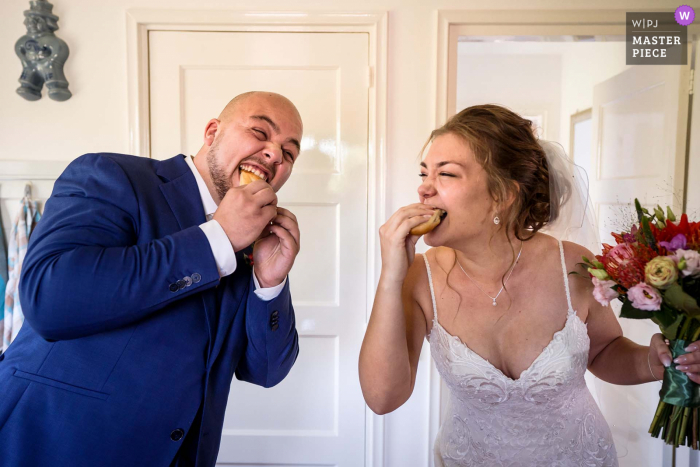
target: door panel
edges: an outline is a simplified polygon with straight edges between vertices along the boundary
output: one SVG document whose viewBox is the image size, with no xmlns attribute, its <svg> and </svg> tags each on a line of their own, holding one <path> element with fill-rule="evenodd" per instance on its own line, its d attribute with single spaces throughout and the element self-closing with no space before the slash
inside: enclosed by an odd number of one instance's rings
<svg viewBox="0 0 700 467">
<path fill-rule="evenodd" d="M 297 214 L 301 232 L 301 252 L 289 277 L 300 337 L 300 355 L 289 376 L 275 388 L 266 389 L 233 379 L 218 460 L 222 465 L 320 465 L 355 466 L 364 464 L 365 407 L 357 374 L 357 360 L 365 327 L 367 252 L 368 35 L 361 33 L 290 33 L 154 31 L 149 34 L 151 117 L 151 156 L 162 160 L 178 153 L 195 154 L 201 146 L 206 121 L 217 116 L 229 99 L 245 91 L 264 90 L 281 93 L 291 99 L 300 111 L 304 125 L 302 152 L 286 185 L 278 192 L 279 204 Z"/>
<path fill-rule="evenodd" d="M 645 207 L 671 205 L 678 214 L 681 210 L 685 165 L 685 149 L 687 125 L 689 66 L 635 66 L 594 87 L 593 102 L 593 145 L 594 175 L 591 179 L 591 193 L 594 204 L 602 243 L 616 244 L 609 232 L 628 229 L 636 219 L 632 202 L 636 196 Z M 621 466 L 664 465 L 665 448 L 661 440 L 653 439 L 647 433 L 656 408 L 661 383 L 652 383 L 636 386 L 615 386 L 596 380 L 594 384 L 601 409 L 612 430 Z M 652 335 L 659 330 L 651 321 L 619 319 L 624 335 L 639 344 L 648 345 Z M 613 302 L 614 309 L 619 315 L 619 302 Z"/>
</svg>

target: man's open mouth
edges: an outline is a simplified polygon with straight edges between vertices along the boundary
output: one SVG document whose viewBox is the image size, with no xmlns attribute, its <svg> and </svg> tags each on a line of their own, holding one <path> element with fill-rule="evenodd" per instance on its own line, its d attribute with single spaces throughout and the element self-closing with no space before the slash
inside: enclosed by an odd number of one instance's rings
<svg viewBox="0 0 700 467">
<path fill-rule="evenodd" d="M 248 172 L 253 174 L 262 180 L 267 182 L 268 178 L 268 174 L 265 172 L 256 167 L 249 164 L 243 164 L 239 165 L 239 171 L 243 171 Z"/>
</svg>

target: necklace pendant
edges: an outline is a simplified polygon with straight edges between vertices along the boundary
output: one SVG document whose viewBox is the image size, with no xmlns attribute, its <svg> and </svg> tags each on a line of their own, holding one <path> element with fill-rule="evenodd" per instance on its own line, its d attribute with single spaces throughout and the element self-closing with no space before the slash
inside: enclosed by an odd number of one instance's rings
<svg viewBox="0 0 700 467">
<path fill-rule="evenodd" d="M 497 305 L 496 299 L 493 299 L 493 301 L 492 305 L 495 306 Z"/>
</svg>

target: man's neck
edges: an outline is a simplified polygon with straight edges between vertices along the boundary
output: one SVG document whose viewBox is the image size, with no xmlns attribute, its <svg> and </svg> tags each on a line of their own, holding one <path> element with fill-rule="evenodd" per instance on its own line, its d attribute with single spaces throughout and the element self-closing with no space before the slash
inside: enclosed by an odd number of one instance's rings
<svg viewBox="0 0 700 467">
<path fill-rule="evenodd" d="M 203 147 L 193 158 L 194 165 L 204 181 L 210 194 L 217 205 L 220 203 L 220 199 L 211 178 L 206 158 L 207 156 L 207 150 Z"/>
</svg>

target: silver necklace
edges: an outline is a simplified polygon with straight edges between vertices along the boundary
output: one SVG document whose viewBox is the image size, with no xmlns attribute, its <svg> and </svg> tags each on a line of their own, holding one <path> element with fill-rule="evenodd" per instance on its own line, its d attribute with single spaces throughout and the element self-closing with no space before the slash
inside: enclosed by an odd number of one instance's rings
<svg viewBox="0 0 700 467">
<path fill-rule="evenodd" d="M 492 299 L 492 305 L 495 306 L 497 305 L 497 299 L 500 295 L 504 289 L 505 285 L 510 277 L 521 255 L 523 246 L 522 240 L 520 250 L 517 257 L 515 261 L 511 267 L 509 272 L 503 283 L 501 288 L 495 297 L 491 296 L 483 290 L 475 280 L 471 278 L 461 265 L 457 259 L 456 261 L 460 268 L 467 277 L 476 285 L 479 290 L 487 296 Z"/>
</svg>

